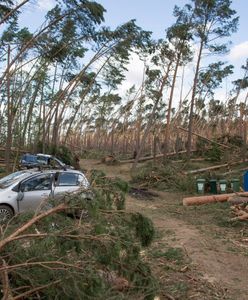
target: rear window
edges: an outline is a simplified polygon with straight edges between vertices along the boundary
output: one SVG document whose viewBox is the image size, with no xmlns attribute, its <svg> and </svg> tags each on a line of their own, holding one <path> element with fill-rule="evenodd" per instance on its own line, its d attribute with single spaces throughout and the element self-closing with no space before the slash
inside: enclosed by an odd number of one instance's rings
<svg viewBox="0 0 248 300">
<path fill-rule="evenodd" d="M 58 184 L 60 186 L 75 186 L 79 185 L 78 176 L 78 174 L 70 173 L 62 173 L 59 175 Z"/>
<path fill-rule="evenodd" d="M 27 162 L 29 162 L 36 163 L 37 161 L 37 157 L 33 155 L 25 155 L 22 157 L 22 161 L 23 160 Z"/>
</svg>

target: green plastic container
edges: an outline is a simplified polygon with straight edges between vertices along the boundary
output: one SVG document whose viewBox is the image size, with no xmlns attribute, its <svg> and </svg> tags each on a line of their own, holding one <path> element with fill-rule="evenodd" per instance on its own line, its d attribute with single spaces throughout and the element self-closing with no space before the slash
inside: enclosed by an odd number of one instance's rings
<svg viewBox="0 0 248 300">
<path fill-rule="evenodd" d="M 220 193 L 224 193 L 223 194 L 227 192 L 227 180 L 223 179 L 218 181 L 220 182 L 219 183 Z"/>
<path fill-rule="evenodd" d="M 197 193 L 200 194 L 204 194 L 206 181 L 205 179 L 197 179 L 196 182 Z"/>
<path fill-rule="evenodd" d="M 240 180 L 236 178 L 232 178 L 234 179 L 231 179 L 231 188 L 233 192 L 239 192 L 240 190 Z"/>
<path fill-rule="evenodd" d="M 215 179 L 210 179 L 209 181 L 210 189 L 210 193 L 215 194 L 217 194 L 217 180 Z"/>
</svg>

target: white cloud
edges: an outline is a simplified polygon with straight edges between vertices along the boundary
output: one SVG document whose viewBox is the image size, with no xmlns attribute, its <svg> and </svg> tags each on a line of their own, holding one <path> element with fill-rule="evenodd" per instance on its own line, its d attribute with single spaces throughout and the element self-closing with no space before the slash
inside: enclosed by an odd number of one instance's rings
<svg viewBox="0 0 248 300">
<path fill-rule="evenodd" d="M 132 53 L 130 58 L 130 62 L 128 66 L 127 67 L 128 70 L 126 74 L 126 79 L 121 86 L 119 91 L 122 95 L 126 93 L 126 92 L 131 86 L 136 85 L 137 88 L 139 88 L 142 83 L 144 68 L 144 62 L 142 62 L 139 58 L 137 54 Z"/>
<path fill-rule="evenodd" d="M 54 0 L 37 0 L 37 4 L 39 9 L 43 11 L 47 11 L 52 9 L 55 5 L 55 4 Z"/>
<path fill-rule="evenodd" d="M 248 58 L 248 41 L 246 41 L 244 42 L 234 46 L 231 50 L 228 56 L 229 60 L 234 61 L 242 59 Z"/>
</svg>

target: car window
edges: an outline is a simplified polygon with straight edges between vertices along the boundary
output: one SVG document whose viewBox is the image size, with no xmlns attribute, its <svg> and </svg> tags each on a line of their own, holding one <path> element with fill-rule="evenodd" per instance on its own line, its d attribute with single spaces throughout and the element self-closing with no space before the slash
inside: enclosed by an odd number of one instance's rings
<svg viewBox="0 0 248 300">
<path fill-rule="evenodd" d="M 37 157 L 33 155 L 24 155 L 22 158 L 22 160 L 27 162 L 36 163 L 37 161 Z"/>
<path fill-rule="evenodd" d="M 34 191 L 43 190 L 47 190 L 51 189 L 51 174 L 47 174 L 45 175 L 39 176 L 28 180 L 23 183 L 21 187 L 21 190 L 24 192 Z"/>
<path fill-rule="evenodd" d="M 78 174 L 72 173 L 60 173 L 58 180 L 58 186 L 78 186 L 79 184 L 78 178 Z"/>
</svg>

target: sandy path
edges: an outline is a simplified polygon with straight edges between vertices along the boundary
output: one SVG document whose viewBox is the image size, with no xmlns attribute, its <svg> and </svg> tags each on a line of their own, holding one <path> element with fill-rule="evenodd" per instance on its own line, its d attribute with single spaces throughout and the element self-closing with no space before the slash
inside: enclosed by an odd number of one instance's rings
<svg viewBox="0 0 248 300">
<path fill-rule="evenodd" d="M 238 252 L 227 251 L 227 248 L 222 239 L 217 239 L 208 234 L 201 231 L 195 226 L 187 222 L 164 213 L 168 204 L 167 199 L 175 198 L 176 202 L 180 196 L 170 193 L 159 192 L 159 197 L 151 201 L 138 200 L 131 197 L 127 197 L 127 210 L 144 213 L 152 219 L 157 229 L 162 230 L 170 230 L 174 232 L 172 237 L 164 236 L 164 242 L 172 247 L 181 247 L 189 257 L 198 274 L 201 274 L 202 278 L 214 285 L 220 285 L 225 290 L 229 299 L 238 300 L 248 300 L 248 257 Z M 130 165 L 126 165 L 108 166 L 101 164 L 96 160 L 81 160 L 81 166 L 89 170 L 94 168 L 103 170 L 109 176 L 118 176 L 126 180 L 130 180 Z M 161 247 L 163 247 L 163 237 L 161 241 Z"/>
<path fill-rule="evenodd" d="M 202 276 L 206 280 L 212 284 L 220 285 L 224 289 L 226 290 L 226 294 L 233 300 L 248 300 L 248 257 L 236 252 L 231 252 L 227 251 L 226 245 L 220 240 L 213 238 L 207 234 L 206 235 L 195 226 L 187 223 L 183 221 L 167 215 L 163 215 L 163 203 L 166 203 L 166 198 L 171 194 L 159 192 L 160 197 L 151 202 L 143 201 L 128 197 L 127 204 L 127 209 L 133 211 L 144 213 L 152 219 L 157 229 L 162 230 L 169 230 L 173 232 L 172 236 L 166 236 L 160 241 L 162 246 L 163 239 L 165 243 L 169 244 L 173 247 L 181 247 L 190 258 L 195 268 Z"/>
</svg>

